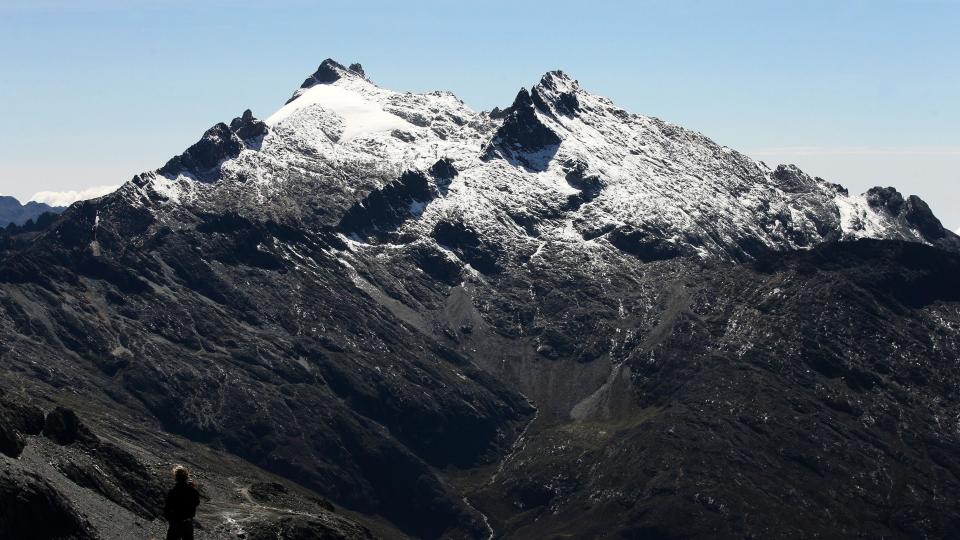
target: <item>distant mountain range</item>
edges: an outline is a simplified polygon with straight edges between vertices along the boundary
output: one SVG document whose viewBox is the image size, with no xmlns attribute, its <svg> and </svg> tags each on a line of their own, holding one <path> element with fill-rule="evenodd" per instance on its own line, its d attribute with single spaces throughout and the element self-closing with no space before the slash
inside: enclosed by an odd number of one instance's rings
<svg viewBox="0 0 960 540">
<path fill-rule="evenodd" d="M 64 211 L 66 207 L 54 207 L 40 202 L 30 201 L 25 204 L 21 204 L 16 198 L 9 196 L 0 196 L 0 227 L 5 227 L 12 223 L 16 225 L 22 225 L 31 220 L 35 220 L 41 215 L 49 212 L 58 214 Z"/>
<path fill-rule="evenodd" d="M 501 108 L 477 113 L 449 92 L 400 93 L 374 85 L 360 67 L 326 60 L 272 116 L 260 121 L 250 111 L 212 127 L 181 154 L 99 199 L 78 202 L 41 228 L 0 230 L 0 538 L 134 538 L 163 536 L 157 512 L 173 461 L 190 464 L 205 496 L 199 515 L 204 539 L 329 538 L 960 538 L 960 237 L 945 229 L 922 200 L 883 186 L 858 194 L 789 165 L 769 166 L 692 130 L 623 109 L 555 70 Z"/>
</svg>

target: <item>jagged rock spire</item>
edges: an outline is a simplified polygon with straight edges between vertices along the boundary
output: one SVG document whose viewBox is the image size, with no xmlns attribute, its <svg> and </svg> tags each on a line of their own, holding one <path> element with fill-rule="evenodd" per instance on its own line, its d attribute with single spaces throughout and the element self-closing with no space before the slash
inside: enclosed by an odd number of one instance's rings
<svg viewBox="0 0 960 540">
<path fill-rule="evenodd" d="M 581 107 L 576 93 L 580 90 L 577 81 L 568 77 L 563 71 L 556 70 L 545 73 L 540 81 L 531 91 L 531 97 L 538 109 L 547 114 L 559 114 L 567 116 L 572 116 L 578 112 Z"/>
<path fill-rule="evenodd" d="M 511 106 L 502 112 L 504 119 L 502 124 L 497 130 L 486 148 L 484 155 L 485 159 L 500 157 L 517 161 L 528 168 L 535 169 L 543 166 L 541 164 L 535 164 L 523 154 L 539 152 L 544 149 L 557 147 L 561 142 L 560 137 L 537 117 L 535 110 L 535 101 L 526 88 L 521 88 Z"/>
<path fill-rule="evenodd" d="M 304 80 L 300 87 L 287 102 L 288 104 L 301 95 L 303 90 L 310 88 L 318 84 L 331 84 L 341 79 L 348 77 L 357 77 L 366 80 L 366 75 L 360 63 L 354 63 L 347 67 L 329 57 L 320 64 L 315 72 Z"/>
<path fill-rule="evenodd" d="M 255 118 L 248 108 L 241 116 L 233 119 L 230 124 L 218 123 L 206 131 L 199 141 L 191 146 L 183 153 L 171 159 L 157 171 L 161 175 L 172 178 L 182 174 L 203 181 L 214 181 L 218 178 L 219 166 L 226 160 L 237 157 L 244 148 L 258 147 L 260 139 L 269 131 L 265 123 Z"/>
</svg>

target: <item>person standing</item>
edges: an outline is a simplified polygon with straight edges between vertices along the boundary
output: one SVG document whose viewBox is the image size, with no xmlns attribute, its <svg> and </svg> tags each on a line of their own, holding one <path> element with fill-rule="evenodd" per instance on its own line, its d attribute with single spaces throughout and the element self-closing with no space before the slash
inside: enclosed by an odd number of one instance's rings
<svg viewBox="0 0 960 540">
<path fill-rule="evenodd" d="M 193 519 L 200 501 L 195 482 L 190 477 L 189 472 L 185 467 L 178 465 L 173 469 L 175 485 L 167 494 L 164 510 L 164 517 L 170 522 L 166 540 L 194 540 L 194 529 Z"/>
</svg>

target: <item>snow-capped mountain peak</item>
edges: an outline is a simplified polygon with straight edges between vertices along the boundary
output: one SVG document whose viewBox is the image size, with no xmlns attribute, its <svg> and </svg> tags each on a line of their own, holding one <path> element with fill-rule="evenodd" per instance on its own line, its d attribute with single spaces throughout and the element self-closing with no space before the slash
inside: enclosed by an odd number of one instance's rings
<svg viewBox="0 0 960 540">
<path fill-rule="evenodd" d="M 302 92 L 297 99 L 287 104 L 271 116 L 266 121 L 269 126 L 275 126 L 296 112 L 315 105 L 324 110 L 335 113 L 342 120 L 342 130 L 339 136 L 340 139 L 348 140 L 357 136 L 377 131 L 390 131 L 394 129 L 408 129 L 412 126 L 400 117 L 385 111 L 369 92 L 360 92 L 346 85 L 318 84 Z"/>
<path fill-rule="evenodd" d="M 823 242 L 864 238 L 893 238 L 956 246 L 960 240 L 942 228 L 923 203 L 914 197 L 897 206 L 898 194 L 851 196 L 842 187 L 808 175 L 793 166 L 769 167 L 698 134 L 654 118 L 626 112 L 606 98 L 590 94 L 562 71 L 548 71 L 529 91 L 522 88 L 508 108 L 477 113 L 448 92 L 403 93 L 381 88 L 367 79 L 358 63 L 348 67 L 328 59 L 306 80 L 287 103 L 261 123 L 248 112 L 231 123 L 214 125 L 196 145 L 158 171 L 141 176 L 139 183 L 158 200 L 161 215 L 169 200 L 208 210 L 228 204 L 242 213 L 279 220 L 308 220 L 336 227 L 353 208 L 351 223 L 357 223 L 357 205 L 365 208 L 371 197 L 392 199 L 389 221 L 389 230 L 351 231 L 372 242 L 408 242 L 413 238 L 444 244 L 435 232 L 451 225 L 468 231 L 496 251 L 504 264 L 522 261 L 550 244 L 598 254 L 610 249 L 648 261 L 684 256 L 744 260 L 770 250 L 809 248 Z M 455 173 L 440 178 L 428 172 L 443 164 Z M 420 176 L 403 176 L 406 171 L 417 171 Z"/>
<path fill-rule="evenodd" d="M 547 104 L 552 111 L 571 116 L 579 110 L 579 103 L 577 97 L 581 90 L 577 81 L 572 79 L 562 71 L 556 70 L 545 73 L 532 92 L 532 99 L 541 107 Z"/>
</svg>

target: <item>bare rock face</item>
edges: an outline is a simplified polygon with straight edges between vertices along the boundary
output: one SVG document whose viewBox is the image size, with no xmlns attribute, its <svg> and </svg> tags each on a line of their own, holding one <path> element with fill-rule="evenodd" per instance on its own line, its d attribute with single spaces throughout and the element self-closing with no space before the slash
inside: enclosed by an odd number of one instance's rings
<svg viewBox="0 0 960 540">
<path fill-rule="evenodd" d="M 419 172 L 407 171 L 396 180 L 379 189 L 373 191 L 346 211 L 338 227 L 347 234 L 354 234 L 364 237 L 373 236 L 384 240 L 390 232 L 396 230 L 405 220 L 417 216 L 422 210 L 436 195 L 437 188 L 430 183 L 425 175 Z"/>
<path fill-rule="evenodd" d="M 343 73 L 347 68 L 335 61 L 328 58 L 322 62 L 314 74 L 306 80 L 301 86 L 301 88 L 307 88 L 316 84 L 328 84 L 333 83 L 340 79 Z M 358 67 L 360 64 L 353 64 Z"/>
<path fill-rule="evenodd" d="M 218 123 L 207 131 L 199 141 L 190 147 L 182 154 L 173 158 L 158 170 L 158 174 L 174 177 L 185 175 L 200 181 L 214 181 L 219 177 L 221 164 L 230 159 L 236 158 L 244 148 L 257 146 L 267 132 L 266 124 L 254 118 L 249 108 L 239 117 L 232 120 L 229 126 L 223 123 Z"/>
<path fill-rule="evenodd" d="M 903 214 L 905 220 L 925 237 L 934 240 L 939 240 L 947 237 L 948 232 L 942 225 L 939 219 L 936 218 L 925 201 L 914 195 L 908 197 Z"/>
<path fill-rule="evenodd" d="M 25 442 L 22 435 L 17 431 L 13 429 L 5 422 L 0 425 L 0 452 L 10 457 L 15 458 L 19 456 L 25 446 Z"/>
<path fill-rule="evenodd" d="M 650 262 L 678 257 L 681 253 L 678 247 L 662 240 L 662 234 L 655 230 L 640 230 L 629 227 L 613 229 L 607 237 L 611 244 L 625 252 L 636 257 L 645 262 Z"/>
<path fill-rule="evenodd" d="M 246 109 L 241 117 L 235 118 L 231 121 L 230 128 L 236 135 L 250 147 L 258 140 L 265 136 L 268 131 L 266 124 L 260 120 L 254 118 L 251 110 Z"/>
<path fill-rule="evenodd" d="M 450 159 L 446 158 L 442 158 L 432 165 L 429 170 L 430 174 L 436 179 L 443 181 L 448 185 L 450 181 L 451 181 L 457 176 L 458 172 Z"/>
<path fill-rule="evenodd" d="M 94 439 L 93 434 L 82 424 L 74 411 L 62 407 L 58 407 L 47 414 L 44 422 L 43 433 L 46 437 L 61 445 L 67 445 L 76 442 L 91 443 Z"/>
<path fill-rule="evenodd" d="M 353 72 L 361 76 L 362 77 L 366 77 L 365 73 L 361 64 L 359 63 L 354 63 L 350 65 L 348 69 Z"/>
<path fill-rule="evenodd" d="M 37 407 L 21 402 L 16 396 L 7 395 L 0 391 L 0 452 L 12 458 L 18 458 L 26 444 L 25 436 L 38 434 L 43 430 L 44 418 L 43 411 Z"/>
<path fill-rule="evenodd" d="M 883 210 L 892 215 L 899 215 L 903 209 L 904 201 L 903 197 L 895 188 L 891 187 L 884 188 L 878 187 L 873 187 L 867 193 L 867 200 L 871 207 L 878 208 Z"/>
<path fill-rule="evenodd" d="M 0 501 L 4 501 L 0 508 L 0 537 L 24 539 L 63 539 L 80 540 L 95 539 L 96 536 L 89 524 L 71 506 L 69 501 L 46 481 L 37 475 L 19 468 L 9 461 L 0 458 Z"/>
<path fill-rule="evenodd" d="M 549 153 L 560 145 L 561 139 L 553 130 L 542 122 L 535 112 L 534 100 L 525 88 L 520 90 L 511 106 L 504 111 L 504 120 L 487 146 L 484 156 L 487 159 L 498 157 L 520 163 L 531 169 L 543 168 L 549 156 L 535 155 L 542 152 Z"/>
</svg>

